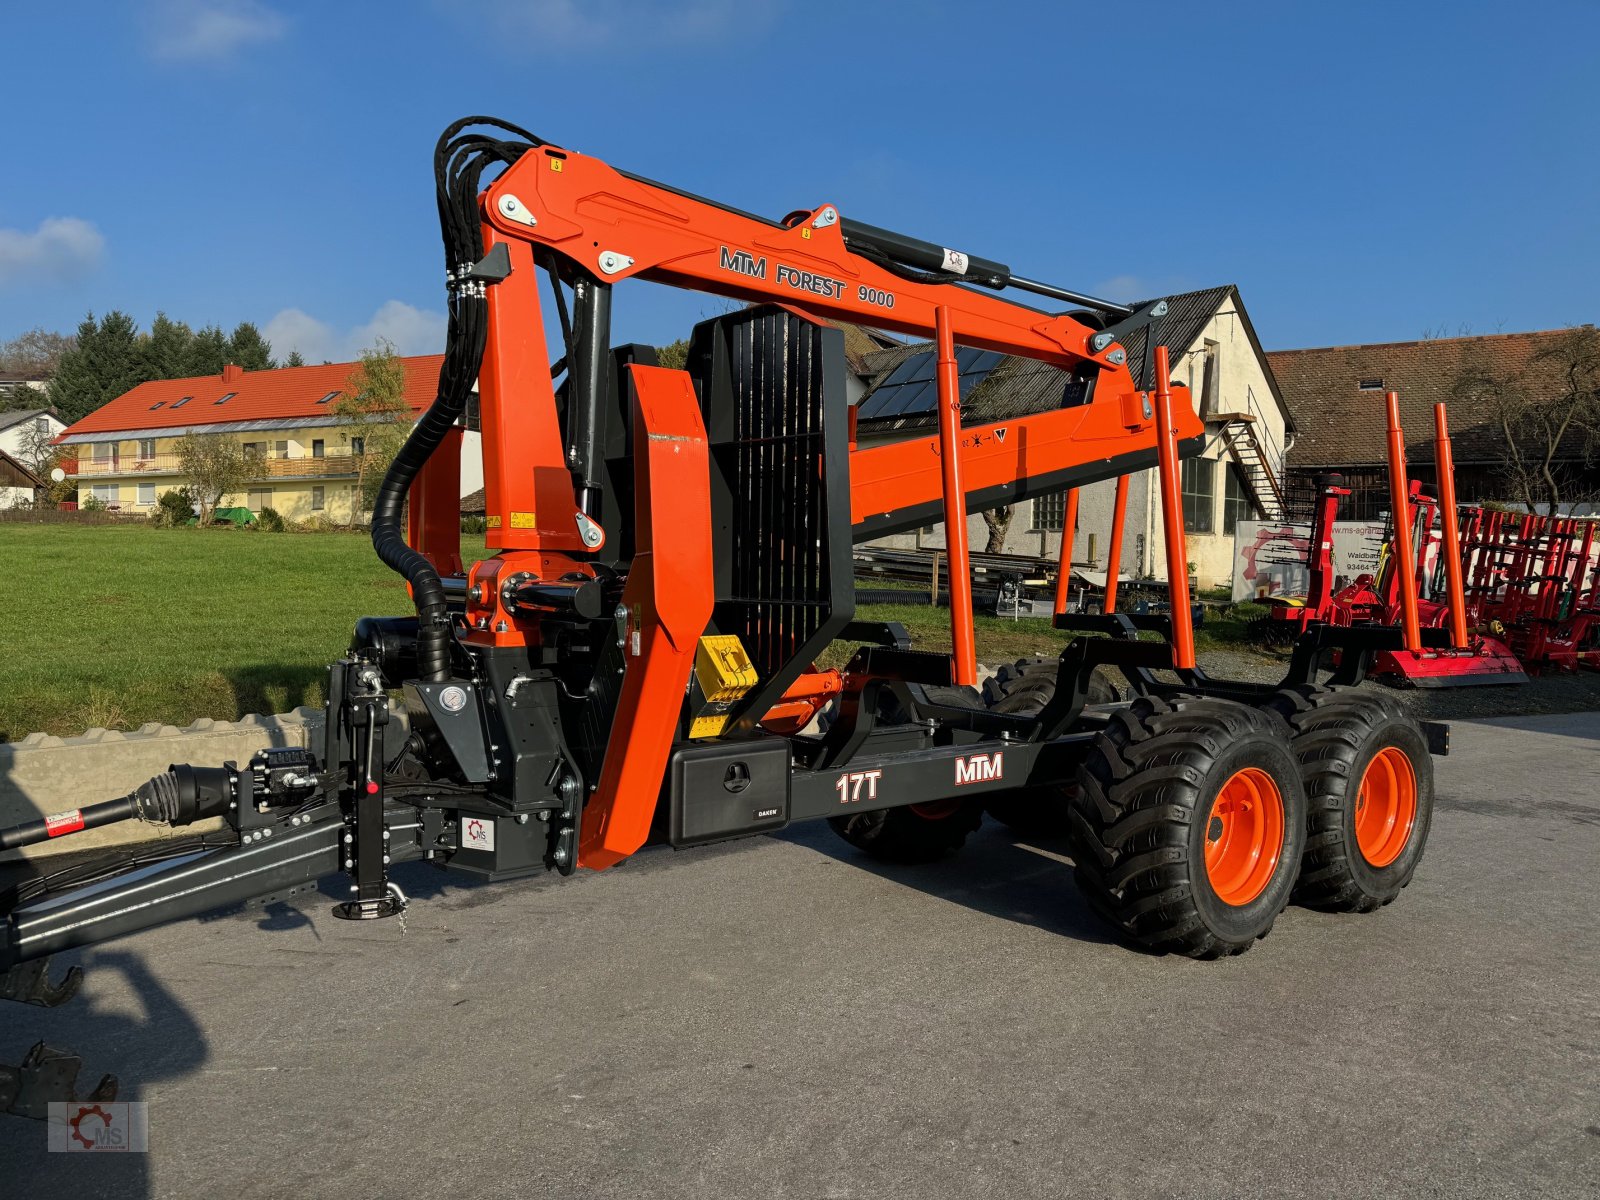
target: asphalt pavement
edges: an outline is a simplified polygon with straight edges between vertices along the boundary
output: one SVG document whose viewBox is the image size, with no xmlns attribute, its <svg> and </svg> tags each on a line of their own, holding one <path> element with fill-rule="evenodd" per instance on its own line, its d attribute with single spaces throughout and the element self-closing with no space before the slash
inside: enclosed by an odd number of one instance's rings
<svg viewBox="0 0 1600 1200">
<path fill-rule="evenodd" d="M 1430 846 L 1413 884 L 1394 905 L 1367 917 L 1287 910 L 1269 937 L 1240 958 L 1208 964 L 1144 954 L 1110 941 L 1074 889 L 1061 845 L 1027 843 L 988 823 L 961 855 L 936 866 L 888 869 L 866 862 L 821 826 L 691 852 L 651 851 L 606 874 L 471 887 L 415 864 L 401 877 L 416 901 L 405 920 L 353 925 L 330 918 L 326 899 L 155 930 L 85 954 L 85 994 L 59 1011 L 8 1005 L 0 1018 L 0 1060 L 15 1063 L 38 1038 L 82 1053 L 88 1074 L 117 1073 L 126 1099 L 149 1102 L 149 1155 L 45 1154 L 45 1125 L 0 1116 L 0 1180 L 14 1197 L 877 1197 L 1600 1196 L 1600 715 L 1589 713 L 1456 725 L 1453 755 L 1438 762 L 1438 804 Z"/>
</svg>

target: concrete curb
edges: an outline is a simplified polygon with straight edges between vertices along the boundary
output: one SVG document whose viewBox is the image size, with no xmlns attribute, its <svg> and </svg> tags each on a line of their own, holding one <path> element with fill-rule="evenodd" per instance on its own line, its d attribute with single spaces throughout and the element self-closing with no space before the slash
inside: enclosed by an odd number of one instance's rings
<svg viewBox="0 0 1600 1200">
<path fill-rule="evenodd" d="M 234 722 L 200 719 L 183 728 L 151 722 L 130 733 L 96 728 L 68 739 L 35 732 L 15 743 L 0 743 L 0 827 L 7 827 L 50 814 L 120 797 L 176 762 L 217 767 L 230 760 L 242 766 L 259 750 L 268 747 L 303 746 L 322 729 L 324 713 L 318 708 L 303 707 L 282 715 L 249 714 Z M 0 854 L 0 862 L 194 834 L 220 828 L 218 819 L 175 830 L 135 821 L 115 824 L 21 850 Z"/>
</svg>

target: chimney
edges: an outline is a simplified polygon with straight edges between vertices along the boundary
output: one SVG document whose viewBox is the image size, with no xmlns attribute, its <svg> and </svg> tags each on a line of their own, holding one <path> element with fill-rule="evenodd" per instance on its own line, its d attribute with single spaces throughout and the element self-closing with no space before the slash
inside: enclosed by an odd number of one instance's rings
<svg viewBox="0 0 1600 1200">
<path fill-rule="evenodd" d="M 242 376 L 243 372 L 239 366 L 229 363 L 224 366 L 222 374 L 222 380 L 224 384 L 229 384 L 235 382 Z"/>
</svg>

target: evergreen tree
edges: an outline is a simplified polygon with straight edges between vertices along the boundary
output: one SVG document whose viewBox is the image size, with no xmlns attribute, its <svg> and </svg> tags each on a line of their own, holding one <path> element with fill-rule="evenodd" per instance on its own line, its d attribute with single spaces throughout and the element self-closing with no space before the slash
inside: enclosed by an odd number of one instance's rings
<svg viewBox="0 0 1600 1200">
<path fill-rule="evenodd" d="M 158 312 L 147 336 L 141 342 L 141 369 L 144 380 L 181 378 L 188 374 L 191 348 L 195 335 L 186 323 L 171 320 L 164 312 Z"/>
<path fill-rule="evenodd" d="M 192 376 L 221 375 L 224 366 L 229 361 L 230 347 L 228 338 L 218 326 L 212 325 L 203 328 L 195 334 L 190 344 L 187 359 L 187 368 L 181 375 Z"/>
<path fill-rule="evenodd" d="M 305 361 L 298 350 L 292 350 L 283 365 L 286 367 L 300 367 L 305 365 Z"/>
<path fill-rule="evenodd" d="M 234 330 L 228 341 L 228 361 L 246 370 L 256 370 L 271 369 L 277 365 L 271 356 L 271 347 L 254 324 L 249 322 L 241 322 Z"/>
<path fill-rule="evenodd" d="M 63 354 L 48 391 L 49 403 L 64 421 L 75 422 L 146 379 L 136 324 L 129 315 L 113 310 L 98 321 L 91 312 L 77 328 L 77 345 Z"/>
</svg>

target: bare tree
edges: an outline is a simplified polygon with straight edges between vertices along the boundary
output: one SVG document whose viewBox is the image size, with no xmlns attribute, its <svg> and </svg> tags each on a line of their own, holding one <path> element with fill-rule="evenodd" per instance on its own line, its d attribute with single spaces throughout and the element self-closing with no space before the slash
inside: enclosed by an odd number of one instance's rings
<svg viewBox="0 0 1600 1200">
<path fill-rule="evenodd" d="M 62 449 L 52 444 L 54 436 L 49 419 L 42 416 L 27 420 L 25 430 L 21 433 L 18 443 L 18 456 L 36 475 L 46 476 L 62 456 Z"/>
<path fill-rule="evenodd" d="M 238 492 L 260 471 L 262 465 L 259 452 L 247 450 L 243 444 L 229 436 L 217 434 L 197 434 L 191 430 L 177 443 L 176 450 L 181 472 L 187 477 L 199 514 L 199 525 L 211 525 L 218 505 L 225 496 Z"/>
<path fill-rule="evenodd" d="M 1523 366 L 1498 373 L 1482 361 L 1467 361 L 1451 389 L 1452 396 L 1481 414 L 1498 436 L 1500 458 L 1509 492 L 1531 513 L 1557 514 L 1561 506 L 1595 497 L 1594 465 L 1600 445 L 1600 329 L 1587 325 L 1574 327 L 1544 341 Z"/>
</svg>

